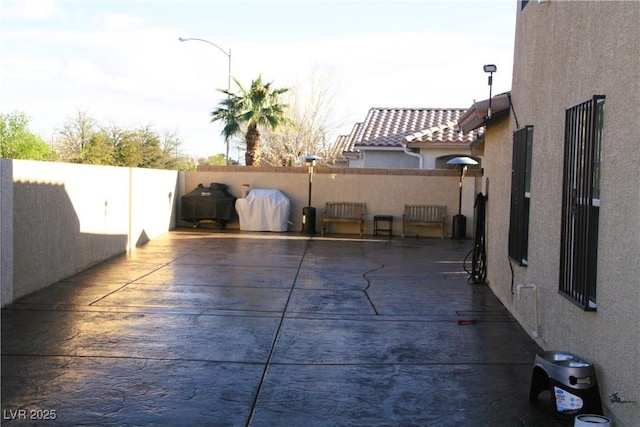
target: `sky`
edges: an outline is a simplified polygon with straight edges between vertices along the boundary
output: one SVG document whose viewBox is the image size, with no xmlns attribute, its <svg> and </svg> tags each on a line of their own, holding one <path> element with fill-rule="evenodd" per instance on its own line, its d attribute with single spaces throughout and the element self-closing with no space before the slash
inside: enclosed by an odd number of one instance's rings
<svg viewBox="0 0 640 427">
<path fill-rule="evenodd" d="M 225 152 L 220 123 L 210 123 L 210 114 L 226 96 L 217 90 L 227 88 L 229 72 L 245 86 L 260 75 L 277 88 L 296 87 L 302 95 L 311 84 L 313 74 L 319 75 L 332 93 L 334 124 L 330 129 L 330 139 L 349 133 L 356 122 L 364 120 L 370 108 L 468 108 L 474 101 L 489 98 L 488 75 L 483 72 L 483 64 L 496 64 L 498 69 L 493 78 L 493 95 L 510 90 L 517 0 L 307 1 L 127 0 L 0 0 L 0 113 L 20 111 L 31 117 L 30 129 L 50 143 L 58 130 L 82 110 L 100 123 L 129 128 L 148 126 L 160 133 L 173 132 L 182 140 L 182 154 L 197 158 Z M 212 44 L 196 40 L 179 42 L 179 37 L 204 39 Z M 242 157 L 232 150 L 230 158 Z"/>
</svg>

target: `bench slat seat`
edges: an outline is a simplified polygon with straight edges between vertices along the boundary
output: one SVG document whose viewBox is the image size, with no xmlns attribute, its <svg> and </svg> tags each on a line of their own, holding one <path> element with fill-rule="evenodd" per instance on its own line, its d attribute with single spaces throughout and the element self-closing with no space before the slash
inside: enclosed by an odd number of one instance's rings
<svg viewBox="0 0 640 427">
<path fill-rule="evenodd" d="M 323 236 L 327 228 L 327 223 L 332 222 L 355 222 L 360 224 L 360 236 L 364 235 L 364 219 L 366 204 L 357 202 L 327 202 L 322 217 L 322 228 L 321 233 Z"/>
<path fill-rule="evenodd" d="M 446 207 L 438 205 L 405 205 L 404 212 L 402 219 L 402 237 L 405 237 L 406 226 L 413 225 L 437 227 L 441 228 L 441 238 L 444 239 L 444 227 L 446 215 Z"/>
</svg>

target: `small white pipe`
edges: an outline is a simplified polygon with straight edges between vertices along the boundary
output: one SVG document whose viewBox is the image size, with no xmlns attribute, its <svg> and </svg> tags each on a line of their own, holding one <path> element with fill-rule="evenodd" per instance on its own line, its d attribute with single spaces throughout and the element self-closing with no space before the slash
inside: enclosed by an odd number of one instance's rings
<svg viewBox="0 0 640 427">
<path fill-rule="evenodd" d="M 521 290 L 526 289 L 530 289 L 534 291 L 534 307 L 535 325 L 534 329 L 532 333 L 533 338 L 539 338 L 539 334 L 538 329 L 539 329 L 538 314 L 538 309 L 537 286 L 534 284 L 518 284 L 516 287 L 518 298 L 520 298 L 520 294 Z"/>
<path fill-rule="evenodd" d="M 537 286 L 534 284 L 518 284 L 516 287 L 518 297 L 520 297 L 520 291 L 523 289 L 531 289 L 535 291 L 537 290 Z"/>
<path fill-rule="evenodd" d="M 406 143 L 403 143 L 402 146 L 405 154 L 415 157 L 419 158 L 419 169 L 423 169 L 424 165 L 424 160 L 421 154 L 414 152 L 409 150 Z"/>
</svg>

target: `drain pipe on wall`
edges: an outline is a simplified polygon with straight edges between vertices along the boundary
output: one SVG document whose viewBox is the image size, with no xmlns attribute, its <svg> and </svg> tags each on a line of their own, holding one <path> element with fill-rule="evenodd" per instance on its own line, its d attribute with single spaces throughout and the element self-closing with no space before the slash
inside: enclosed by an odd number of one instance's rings
<svg viewBox="0 0 640 427">
<path fill-rule="evenodd" d="M 532 331 L 532 335 L 535 339 L 539 338 L 538 310 L 538 303 L 537 286 L 534 284 L 518 284 L 516 287 L 516 292 L 519 300 L 522 289 L 529 289 L 533 290 L 534 294 L 534 311 L 535 309 L 534 317 L 535 321 L 534 330 Z"/>
<path fill-rule="evenodd" d="M 421 154 L 409 150 L 406 143 L 403 143 L 402 146 L 405 154 L 415 157 L 419 158 L 419 169 L 423 169 L 424 165 L 424 160 Z"/>
</svg>

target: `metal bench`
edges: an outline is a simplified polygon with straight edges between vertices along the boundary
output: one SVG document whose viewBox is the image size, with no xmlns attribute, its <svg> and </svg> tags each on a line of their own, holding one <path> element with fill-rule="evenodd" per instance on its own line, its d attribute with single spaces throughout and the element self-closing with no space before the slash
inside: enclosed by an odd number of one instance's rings
<svg viewBox="0 0 640 427">
<path fill-rule="evenodd" d="M 323 236 L 327 228 L 327 223 L 332 222 L 355 222 L 360 224 L 360 236 L 364 235 L 364 217 L 366 205 L 365 203 L 351 202 L 327 202 L 322 217 L 322 228 L 321 233 Z"/>
<path fill-rule="evenodd" d="M 402 237 L 404 238 L 407 226 L 422 226 L 437 227 L 441 228 L 441 238 L 444 239 L 444 229 L 446 213 L 446 206 L 430 205 L 405 205 L 404 212 L 402 219 Z"/>
</svg>

